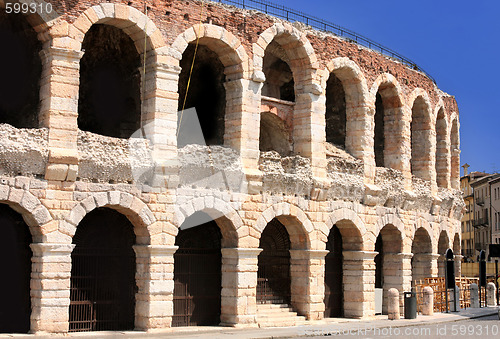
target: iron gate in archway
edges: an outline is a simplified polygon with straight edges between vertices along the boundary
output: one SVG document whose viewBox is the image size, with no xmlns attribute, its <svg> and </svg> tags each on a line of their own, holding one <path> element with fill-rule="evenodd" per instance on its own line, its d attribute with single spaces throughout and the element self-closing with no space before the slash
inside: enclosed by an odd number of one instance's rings
<svg viewBox="0 0 500 339">
<path fill-rule="evenodd" d="M 28 227 L 21 216 L 8 206 L 0 203 L 0 229 L 2 233 L 0 240 L 0 266 L 2 270 L 2 277 L 0 280 L 0 333 L 28 333 L 30 329 L 30 318 L 31 310 L 30 287 L 31 263 L 32 252 L 29 246 L 32 242 L 32 238 Z"/>
<path fill-rule="evenodd" d="M 261 235 L 260 246 L 263 250 L 258 257 L 257 302 L 265 304 L 290 304 L 291 298 L 291 291 L 290 287 L 291 283 L 290 270 L 290 240 L 289 235 L 284 225 L 276 219 L 273 219 L 266 227 Z"/>
<path fill-rule="evenodd" d="M 135 294 L 137 290 L 135 279 L 136 264 L 134 251 L 132 247 L 135 242 L 135 236 L 132 225 L 126 217 L 117 211 L 105 208 L 98 208 L 87 215 L 79 224 L 73 240 L 75 247 L 72 254 L 71 287 L 70 296 L 69 330 L 73 332 L 81 331 L 134 330 L 135 306 Z"/>
<path fill-rule="evenodd" d="M 342 237 L 340 231 L 335 224 L 330 231 L 326 248 L 329 252 L 325 258 L 325 317 L 342 317 L 344 312 L 343 307 L 343 266 L 342 243 Z"/>
<path fill-rule="evenodd" d="M 221 232 L 215 220 L 198 226 L 180 230 L 176 238 L 176 244 L 179 248 L 174 255 L 174 313 L 172 321 L 172 327 L 187 326 L 216 326 L 220 324 L 221 304 Z"/>
</svg>

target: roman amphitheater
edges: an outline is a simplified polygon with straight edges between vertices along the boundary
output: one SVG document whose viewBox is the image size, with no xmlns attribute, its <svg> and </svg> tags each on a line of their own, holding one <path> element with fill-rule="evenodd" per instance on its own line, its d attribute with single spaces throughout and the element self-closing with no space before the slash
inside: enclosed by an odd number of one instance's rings
<svg viewBox="0 0 500 339">
<path fill-rule="evenodd" d="M 459 118 L 456 98 L 441 91 L 425 73 L 349 39 L 259 12 L 210 1 L 176 0 L 120 1 L 20 1 L 37 4 L 36 12 L 16 13 L 18 2 L 0 0 L 0 34 L 4 74 L 0 80 L 0 203 L 2 281 L 0 285 L 0 332 L 62 333 L 70 331 L 145 330 L 204 325 L 239 326 L 295 325 L 333 317 L 370 318 L 381 304 L 383 313 L 387 311 L 386 296 L 389 287 L 408 292 L 414 280 L 444 274 L 443 254 L 450 247 L 455 254 L 456 271 L 460 269 L 460 221 L 464 207 L 459 185 Z M 183 127 L 181 110 L 195 107 L 203 139 Z M 185 121 L 197 116 L 186 113 Z"/>
</svg>

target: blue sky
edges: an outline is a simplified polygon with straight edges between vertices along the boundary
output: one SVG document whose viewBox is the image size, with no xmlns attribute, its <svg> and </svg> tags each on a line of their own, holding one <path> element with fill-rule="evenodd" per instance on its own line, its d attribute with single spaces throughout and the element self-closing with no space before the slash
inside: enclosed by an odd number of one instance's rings
<svg viewBox="0 0 500 339">
<path fill-rule="evenodd" d="M 470 169 L 489 172 L 500 171 L 500 0 L 477 0 L 473 1 L 455 0 L 419 0 L 415 1 L 399 0 L 273 0 L 273 2 L 316 16 L 354 31 L 392 49 L 414 61 L 435 78 L 440 89 L 456 97 L 459 106 L 461 129 L 461 166 L 466 162 L 471 165 Z"/>
</svg>

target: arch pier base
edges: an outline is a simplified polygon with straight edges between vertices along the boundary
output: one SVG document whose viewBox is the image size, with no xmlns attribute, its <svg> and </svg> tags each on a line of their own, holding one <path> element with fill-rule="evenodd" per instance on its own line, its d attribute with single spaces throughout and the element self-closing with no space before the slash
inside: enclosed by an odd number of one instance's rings
<svg viewBox="0 0 500 339">
<path fill-rule="evenodd" d="M 257 326 L 256 320 L 257 310 L 256 297 L 255 293 L 257 286 L 258 256 L 263 249 L 237 248 L 221 248 L 222 256 L 222 281 L 221 304 L 221 326 L 246 327 Z"/>
<path fill-rule="evenodd" d="M 174 269 L 174 254 L 178 247 L 176 246 L 150 245 L 134 245 L 133 248 L 136 254 L 136 282 L 138 289 L 136 296 L 135 327 L 136 329 L 145 331 L 160 328 L 166 328 L 171 326 L 173 311 Z"/>
<path fill-rule="evenodd" d="M 325 290 L 324 285 L 324 273 L 325 257 L 330 252 L 321 250 L 290 250 L 291 260 L 291 286 L 292 304 L 293 308 L 297 310 L 299 314 L 303 315 L 309 320 L 318 320 L 323 319 L 325 310 L 324 301 Z"/>
<path fill-rule="evenodd" d="M 375 315 L 375 293 L 374 289 L 375 275 L 375 264 L 374 259 L 378 252 L 366 251 L 343 251 L 343 282 L 345 287 L 344 294 L 344 314 L 346 318 L 361 318 L 370 317 Z"/>
<path fill-rule="evenodd" d="M 31 332 L 36 334 L 45 333 L 66 333 L 69 329 L 70 282 L 71 274 L 71 254 L 75 245 L 69 244 L 34 243 L 30 245 L 33 252 L 32 263 L 31 286 L 32 309 L 31 318 Z"/>
<path fill-rule="evenodd" d="M 411 259 L 414 255 L 410 253 L 386 253 L 384 256 L 384 263 L 383 267 L 384 283 L 383 287 L 384 291 L 383 314 L 387 314 L 389 301 L 388 299 L 389 293 L 388 294 L 389 289 L 394 288 L 401 292 L 409 292 L 411 289 Z M 403 311 L 404 301 L 400 296 L 399 300 L 401 313 Z"/>
</svg>

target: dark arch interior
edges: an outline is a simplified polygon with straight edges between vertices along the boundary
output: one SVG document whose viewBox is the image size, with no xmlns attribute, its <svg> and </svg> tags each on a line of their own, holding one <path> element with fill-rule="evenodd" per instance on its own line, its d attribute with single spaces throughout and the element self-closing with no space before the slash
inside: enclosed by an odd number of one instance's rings
<svg viewBox="0 0 500 339">
<path fill-rule="evenodd" d="M 125 216 L 114 210 L 106 208 L 98 208 L 87 214 L 79 224 L 73 239 L 74 248 L 72 256 L 71 284 L 69 325 L 72 332 L 79 331 L 128 330 L 134 329 L 135 306 L 135 295 L 137 288 L 135 281 L 136 263 L 133 247 L 135 243 L 135 237 L 133 226 Z"/>
<path fill-rule="evenodd" d="M 384 146 L 385 148 L 384 120 L 385 116 L 384 111 L 384 107 L 381 95 L 377 92 L 376 96 L 375 109 L 376 107 L 374 120 L 375 124 L 374 133 L 374 140 L 375 162 L 377 167 L 384 167 Z"/>
<path fill-rule="evenodd" d="M 326 245 L 326 250 L 330 252 L 325 256 L 325 317 L 343 317 L 344 313 L 343 300 L 343 292 L 344 287 L 343 282 L 343 256 L 342 252 L 343 248 L 342 240 L 342 236 L 338 227 L 335 224 L 330 231 L 327 244 Z"/>
<path fill-rule="evenodd" d="M 375 264 L 375 288 L 383 288 L 383 261 L 384 251 L 383 247 L 384 247 L 382 236 L 381 237 L 380 233 L 376 240 L 375 247 L 375 251 L 379 253 L 374 257 Z"/>
<path fill-rule="evenodd" d="M 260 151 L 264 152 L 269 151 L 276 151 L 282 156 L 288 156 L 291 152 L 291 145 L 289 132 L 283 120 L 273 113 L 267 112 L 262 112 L 261 115 L 260 127 L 259 146 Z"/>
<path fill-rule="evenodd" d="M 31 312 L 30 289 L 30 284 L 31 262 L 32 252 L 29 246 L 32 242 L 32 238 L 28 227 L 21 216 L 5 204 L 0 204 L 0 228 L 2 235 L 0 238 L 0 264 L 2 271 L 2 279 L 0 279 L 0 333 L 28 333 L 30 329 L 30 316 Z"/>
<path fill-rule="evenodd" d="M 290 272 L 290 237 L 285 227 L 279 220 L 275 218 L 268 223 L 261 235 L 259 247 L 263 249 L 258 258 L 257 302 L 265 304 L 289 304 L 291 300 L 291 294 L 290 285 L 291 281 Z"/>
<path fill-rule="evenodd" d="M 80 78 L 78 127 L 83 130 L 111 137 L 128 138 L 140 127 L 140 113 L 141 109 L 140 90 L 140 57 L 131 38 L 120 29 L 109 25 L 94 24 L 89 30 L 85 36 L 82 47 L 85 52 L 80 63 Z"/>
<path fill-rule="evenodd" d="M 207 47 L 203 45 L 199 45 L 197 50 L 187 97 L 184 106 L 184 101 L 186 94 L 190 72 L 196 48 L 196 44 L 189 44 L 184 53 L 180 63 L 182 70 L 179 77 L 179 85 L 178 89 L 179 97 L 178 110 L 195 108 L 201 127 L 206 145 L 223 145 L 224 141 L 224 123 L 226 99 L 226 95 L 224 86 L 225 80 L 224 67 L 217 54 Z M 179 122 L 182 127 L 178 136 L 178 146 L 182 147 L 188 144 L 193 137 L 182 132 L 184 129 L 183 121 Z"/>
<path fill-rule="evenodd" d="M 346 105 L 344 88 L 340 79 L 335 74 L 331 73 L 327 82 L 326 93 L 326 141 L 339 146 L 345 147 L 346 127 Z"/>
<path fill-rule="evenodd" d="M 216 326 L 220 323 L 221 305 L 221 243 L 222 237 L 219 226 L 214 220 L 198 225 L 199 220 L 211 220 L 204 212 L 197 212 L 183 223 L 176 238 L 175 245 L 180 247 L 174 254 L 174 314 L 172 320 L 172 326 Z M 183 230 L 184 225 L 194 226 Z"/>
<path fill-rule="evenodd" d="M 2 66 L 0 72 L 0 123 L 7 123 L 19 128 L 38 128 L 39 87 L 42 66 L 39 54 L 42 44 L 37 38 L 37 34 L 29 24 L 23 15 L 11 13 L 7 14 L 1 9 L 0 14 L 0 43 L 3 48 L 0 54 L 0 62 Z"/>
<path fill-rule="evenodd" d="M 262 89 L 262 95 L 286 101 L 295 102 L 295 96 L 294 79 L 293 74 L 287 61 L 288 57 L 285 50 L 276 42 L 274 41 L 267 46 L 263 60 L 263 70 L 266 80 Z"/>
</svg>

